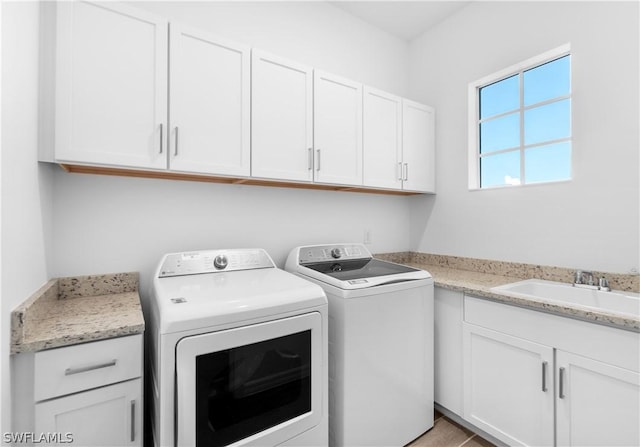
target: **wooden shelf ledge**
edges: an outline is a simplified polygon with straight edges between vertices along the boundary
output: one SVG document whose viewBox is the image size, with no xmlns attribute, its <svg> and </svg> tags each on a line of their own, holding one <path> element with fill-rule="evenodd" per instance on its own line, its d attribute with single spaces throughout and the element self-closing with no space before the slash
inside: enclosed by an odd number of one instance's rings
<svg viewBox="0 0 640 447">
<path fill-rule="evenodd" d="M 351 192 L 390 195 L 398 195 L 402 196 L 424 194 L 419 192 L 363 187 L 353 187 L 342 185 L 335 185 L 299 182 L 239 177 L 230 177 L 201 174 L 195 174 L 166 171 L 152 171 L 109 167 L 68 164 L 59 164 L 64 171 L 74 173 L 117 176 L 174 180 L 234 184 L 276 187 Z"/>
</svg>

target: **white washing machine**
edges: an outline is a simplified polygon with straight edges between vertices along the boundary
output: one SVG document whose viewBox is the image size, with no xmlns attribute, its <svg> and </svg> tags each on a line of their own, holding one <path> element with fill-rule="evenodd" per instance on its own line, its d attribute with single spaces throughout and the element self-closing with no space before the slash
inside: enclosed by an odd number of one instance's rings
<svg viewBox="0 0 640 447">
<path fill-rule="evenodd" d="M 167 254 L 163 257 L 154 276 L 151 291 L 148 361 L 151 375 L 152 433 L 155 446 L 326 446 L 328 442 L 327 361 L 327 301 L 323 290 L 318 286 L 277 268 L 267 253 L 260 249 L 229 249 Z"/>
<path fill-rule="evenodd" d="M 290 253 L 285 268 L 321 286 L 326 293 L 329 303 L 329 445 L 337 447 L 374 446 L 403 446 L 433 427 L 433 280 L 428 272 L 410 267 L 375 259 L 362 244 L 334 244 L 298 247 Z"/>
</svg>

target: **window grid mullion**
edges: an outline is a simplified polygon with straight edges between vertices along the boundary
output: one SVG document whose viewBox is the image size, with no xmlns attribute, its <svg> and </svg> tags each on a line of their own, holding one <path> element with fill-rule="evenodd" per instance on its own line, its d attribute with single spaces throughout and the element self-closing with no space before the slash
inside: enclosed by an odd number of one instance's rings
<svg viewBox="0 0 640 447">
<path fill-rule="evenodd" d="M 478 154 L 480 158 L 487 157 L 495 155 L 503 154 L 505 153 L 518 151 L 520 150 L 520 146 L 514 146 L 512 147 L 498 150 L 482 154 Z"/>
<path fill-rule="evenodd" d="M 523 146 L 522 148 L 523 150 L 532 149 L 538 147 L 551 145 L 564 142 L 571 141 L 571 137 L 557 138 L 559 139 L 548 140 Z M 514 146 L 509 148 L 498 150 L 482 154 L 478 154 L 479 158 L 483 158 L 501 154 L 505 153 L 518 151 L 521 149 L 520 146 Z"/>
<path fill-rule="evenodd" d="M 521 110 L 527 111 L 535 108 L 544 106 L 567 99 L 571 99 L 571 94 L 559 96 L 549 99 L 533 104 L 521 107 L 519 109 L 515 109 L 488 117 L 482 119 L 478 119 L 478 124 L 480 124 L 496 119 L 515 113 Z M 478 118 L 479 116 L 479 110 L 478 112 Z"/>
</svg>

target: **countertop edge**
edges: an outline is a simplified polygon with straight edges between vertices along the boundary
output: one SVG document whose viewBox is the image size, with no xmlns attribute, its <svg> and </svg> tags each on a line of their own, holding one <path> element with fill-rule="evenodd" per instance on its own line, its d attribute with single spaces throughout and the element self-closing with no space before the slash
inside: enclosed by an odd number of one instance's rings
<svg viewBox="0 0 640 447">
<path fill-rule="evenodd" d="M 34 352 L 123 336 L 144 333 L 145 325 L 138 287 L 139 274 L 135 272 L 127 272 L 51 279 L 11 312 L 11 329 L 10 354 Z"/>
<path fill-rule="evenodd" d="M 126 336 L 143 334 L 145 329 L 145 323 L 127 326 L 118 329 L 116 334 L 111 331 L 102 331 L 74 336 L 53 338 L 24 343 L 16 347 L 17 349 L 10 354 L 33 353 L 51 349 L 77 345 L 91 342 L 111 339 Z"/>
</svg>

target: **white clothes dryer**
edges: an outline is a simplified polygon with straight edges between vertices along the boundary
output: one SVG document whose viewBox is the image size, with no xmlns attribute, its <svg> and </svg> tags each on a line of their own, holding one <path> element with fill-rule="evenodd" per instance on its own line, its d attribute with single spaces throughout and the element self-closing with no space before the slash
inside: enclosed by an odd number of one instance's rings
<svg viewBox="0 0 640 447">
<path fill-rule="evenodd" d="M 155 446 L 326 446 L 328 442 L 327 339 L 327 302 L 323 290 L 318 286 L 277 268 L 267 253 L 260 249 L 232 249 L 165 254 L 159 264 L 151 286 L 149 345 L 148 355 L 151 375 L 152 436 Z"/>
<path fill-rule="evenodd" d="M 433 426 L 433 329 L 433 280 L 428 272 L 410 267 L 373 258 L 363 244 L 334 244 L 298 247 L 292 250 L 286 262 L 286 269 L 321 286 L 327 295 L 329 306 L 329 445 L 335 447 L 405 446 Z"/>
</svg>

